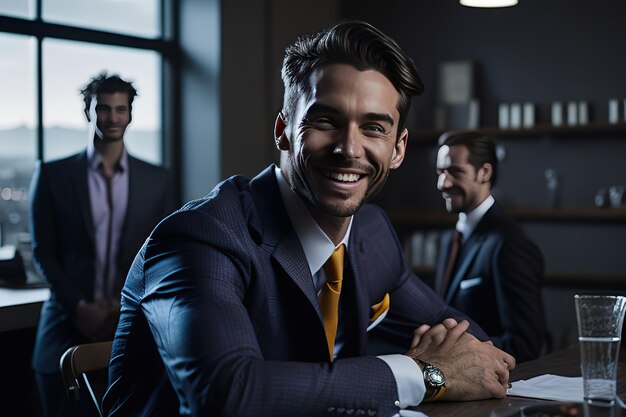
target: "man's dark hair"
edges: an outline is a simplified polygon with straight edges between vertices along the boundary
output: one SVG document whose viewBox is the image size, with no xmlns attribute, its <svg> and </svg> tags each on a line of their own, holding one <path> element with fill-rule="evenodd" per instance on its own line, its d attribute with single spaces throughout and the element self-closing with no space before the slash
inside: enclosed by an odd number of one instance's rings
<svg viewBox="0 0 626 417">
<path fill-rule="evenodd" d="M 128 93 L 129 104 L 129 111 L 132 111 L 132 105 L 134 98 L 138 95 L 137 90 L 133 87 L 132 83 L 123 80 L 119 75 L 115 74 L 108 77 L 107 72 L 103 72 L 92 78 L 89 83 L 84 86 L 80 91 L 85 105 L 85 113 L 89 120 L 89 111 L 92 99 L 92 97 L 96 96 L 101 93 L 106 93 L 110 94 L 119 92 Z"/>
<path fill-rule="evenodd" d="M 465 146 L 469 150 L 468 161 L 477 171 L 486 163 L 491 164 L 492 168 L 491 184 L 492 188 L 496 184 L 497 176 L 497 167 L 498 163 L 497 158 L 495 141 L 492 137 L 473 131 L 462 131 L 458 132 L 449 132 L 445 133 L 439 138 L 439 146 L 448 145 L 448 146 L 461 145 Z"/>
<path fill-rule="evenodd" d="M 340 63 L 352 65 L 360 71 L 375 70 L 386 76 L 400 94 L 397 106 L 400 115 L 399 119 L 398 136 L 404 128 L 412 97 L 419 95 L 424 91 L 424 86 L 412 60 L 403 52 L 395 41 L 368 23 L 360 21 L 345 21 L 319 33 L 298 38 L 295 43 L 286 48 L 281 74 L 285 87 L 283 113 L 287 121 L 292 122 L 293 113 L 298 99 L 302 94 L 311 94 L 309 82 L 310 76 L 314 70 L 327 65 Z"/>
</svg>

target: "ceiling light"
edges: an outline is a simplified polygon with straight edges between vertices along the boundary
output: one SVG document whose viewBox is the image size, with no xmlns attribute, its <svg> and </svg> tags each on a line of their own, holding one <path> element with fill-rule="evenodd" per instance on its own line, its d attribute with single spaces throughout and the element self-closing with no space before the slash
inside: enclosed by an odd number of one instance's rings
<svg viewBox="0 0 626 417">
<path fill-rule="evenodd" d="M 466 6 L 471 7 L 488 8 L 509 7 L 518 4 L 518 0 L 459 0 L 460 4 Z"/>
</svg>

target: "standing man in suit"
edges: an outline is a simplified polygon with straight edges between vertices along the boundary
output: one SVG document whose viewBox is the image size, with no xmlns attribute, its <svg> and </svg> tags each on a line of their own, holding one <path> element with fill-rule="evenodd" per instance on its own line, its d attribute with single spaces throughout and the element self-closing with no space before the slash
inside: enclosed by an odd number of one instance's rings
<svg viewBox="0 0 626 417">
<path fill-rule="evenodd" d="M 120 291 L 135 254 L 154 226 L 175 208 L 166 170 L 129 156 L 124 145 L 124 134 L 132 118 L 132 104 L 137 92 L 133 86 L 116 75 L 108 76 L 104 72 L 90 81 L 82 90 L 85 106 L 84 111 L 90 126 L 88 146 L 84 151 L 61 160 L 38 164 L 32 180 L 30 209 L 33 255 L 38 272 L 51 284 L 51 298 L 43 304 L 34 347 L 33 366 L 45 416 L 59 416 L 74 415 L 63 389 L 59 368 L 60 356 L 71 346 L 92 341 L 111 340 L 118 320 Z"/>
<path fill-rule="evenodd" d="M 285 88 L 284 105 L 275 122 L 275 143 L 281 154 L 280 167 L 272 165 L 251 180 L 237 175 L 222 182 L 204 198 L 188 204 L 158 225 L 136 258 L 122 292 L 122 310 L 109 369 L 109 388 L 102 404 L 109 416 L 269 416 L 276 417 L 362 415 L 390 416 L 424 400 L 503 397 L 514 358 L 481 339 L 486 337 L 480 328 L 449 307 L 411 272 L 390 222 L 381 209 L 364 203 L 382 187 L 390 171 L 399 167 L 404 157 L 408 134 L 405 122 L 411 98 L 424 88 L 411 59 L 388 37 L 365 22 L 343 22 L 316 35 L 303 37 L 287 49 L 282 71 Z M 406 351 L 384 357 L 366 356 L 367 330 L 377 325 L 404 336 Z"/>
<path fill-rule="evenodd" d="M 544 267 L 542 254 L 537 247 L 525 234 L 520 227 L 503 213 L 491 194 L 491 190 L 497 179 L 497 163 L 495 142 L 489 137 L 475 132 L 456 132 L 442 135 L 437 157 L 438 189 L 442 194 L 448 211 L 459 215 L 455 230 L 445 234 L 441 240 L 440 256 L 436 275 L 435 288 L 445 301 L 475 320 L 487 333 L 495 345 L 515 356 L 518 362 L 524 361 L 538 357 L 544 340 L 545 322 L 541 291 Z"/>
</svg>

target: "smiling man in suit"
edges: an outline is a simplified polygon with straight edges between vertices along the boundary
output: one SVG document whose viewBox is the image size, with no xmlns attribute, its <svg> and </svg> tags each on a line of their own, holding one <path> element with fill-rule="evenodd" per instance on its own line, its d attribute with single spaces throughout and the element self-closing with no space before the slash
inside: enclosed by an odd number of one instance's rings
<svg viewBox="0 0 626 417">
<path fill-rule="evenodd" d="M 34 261 L 39 273 L 51 284 L 51 297 L 42 307 L 33 356 L 33 365 L 45 416 L 67 416 L 74 415 L 63 389 L 59 368 L 60 356 L 71 346 L 92 341 L 111 340 L 118 320 L 120 291 L 125 277 L 137 251 L 154 226 L 175 208 L 166 170 L 137 159 L 128 154 L 124 145 L 124 134 L 132 119 L 132 104 L 137 92 L 133 86 L 116 75 L 108 76 L 104 72 L 90 81 L 82 91 L 89 128 L 89 142 L 86 150 L 61 160 L 38 164 L 31 184 L 31 229 Z"/>
<path fill-rule="evenodd" d="M 519 362 L 539 357 L 544 339 L 545 321 L 541 290 L 544 266 L 541 252 L 516 223 L 506 216 L 495 202 L 491 190 L 496 181 L 498 168 L 495 143 L 491 138 L 476 132 L 450 132 L 441 137 L 437 158 L 438 188 L 442 193 L 448 211 L 459 215 L 455 230 L 445 234 L 441 240 L 441 248 L 434 289 L 452 306 L 472 317 L 487 333 L 495 345 L 514 355 Z"/>
<path fill-rule="evenodd" d="M 282 71 L 285 88 L 284 105 L 275 122 L 275 142 L 280 154 L 280 166 L 270 166 L 251 180 L 237 175 L 217 185 L 205 198 L 191 202 L 159 224 L 136 258 L 122 292 L 122 310 L 109 369 L 109 388 L 103 400 L 103 410 L 111 416 L 347 416 L 391 416 L 425 400 L 458 400 L 504 396 L 513 358 L 486 341 L 481 329 L 447 306 L 411 272 L 390 222 L 381 209 L 365 203 L 384 185 L 389 172 L 402 165 L 408 136 L 405 122 L 411 98 L 424 89 L 413 63 L 390 38 L 365 22 L 344 22 L 318 34 L 301 38 L 287 49 Z M 378 326 L 404 338 L 405 351 L 379 357 L 365 355 L 369 329 Z"/>
</svg>

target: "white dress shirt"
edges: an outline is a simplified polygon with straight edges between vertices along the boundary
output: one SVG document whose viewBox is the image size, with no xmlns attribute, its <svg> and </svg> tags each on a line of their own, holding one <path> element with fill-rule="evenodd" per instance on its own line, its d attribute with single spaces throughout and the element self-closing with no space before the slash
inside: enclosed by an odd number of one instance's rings
<svg viewBox="0 0 626 417">
<path fill-rule="evenodd" d="M 87 175 L 91 212 L 94 229 L 95 262 L 94 293 L 94 300 L 109 299 L 117 298 L 113 295 L 114 286 L 118 276 L 117 265 L 122 236 L 122 231 L 128 205 L 129 187 L 128 154 L 124 148 L 118 164 L 111 179 L 112 211 L 108 204 L 108 195 L 106 180 L 102 171 L 102 156 L 96 152 L 92 141 L 90 141 L 87 150 L 88 166 Z M 109 220 L 112 226 L 109 257 L 107 260 L 107 239 Z M 108 276 L 104 276 L 106 267 L 108 263 Z"/>
</svg>

